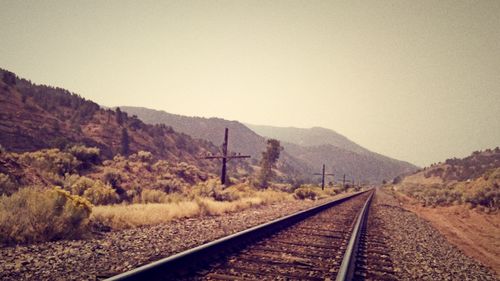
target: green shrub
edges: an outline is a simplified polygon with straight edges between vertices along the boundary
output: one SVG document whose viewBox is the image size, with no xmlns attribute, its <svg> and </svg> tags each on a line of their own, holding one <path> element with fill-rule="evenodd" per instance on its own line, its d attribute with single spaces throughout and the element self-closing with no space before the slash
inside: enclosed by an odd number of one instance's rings
<svg viewBox="0 0 500 281">
<path fill-rule="evenodd" d="M 173 167 L 173 172 L 179 177 L 183 179 L 185 181 L 191 184 L 193 184 L 200 180 L 200 179 L 204 180 L 206 179 L 205 177 L 197 167 L 186 163 L 184 161 Z"/>
<path fill-rule="evenodd" d="M 463 194 L 463 201 L 466 203 L 470 203 L 473 207 L 478 206 L 483 206 L 491 209 L 496 210 L 500 208 L 500 189 L 494 187 L 488 186 L 483 188 L 474 190 L 474 192 L 468 193 Z"/>
<path fill-rule="evenodd" d="M 242 195 L 242 192 L 234 188 L 228 188 L 226 189 L 215 189 L 214 192 L 213 198 L 217 201 L 227 201 L 232 202 L 241 199 Z"/>
<path fill-rule="evenodd" d="M 82 196 L 87 189 L 92 187 L 95 183 L 94 180 L 91 179 L 83 176 L 81 177 L 77 175 L 72 175 L 66 180 L 65 181 L 65 189 L 71 192 L 72 194 Z"/>
<path fill-rule="evenodd" d="M 76 145 L 71 147 L 68 151 L 70 153 L 78 159 L 82 164 L 81 163 L 81 168 L 86 169 L 90 168 L 93 164 L 98 164 L 100 161 L 100 149 L 95 147 L 88 147 L 81 145 Z"/>
<path fill-rule="evenodd" d="M 44 179 L 48 181 L 51 185 L 56 186 L 64 186 L 64 178 L 62 175 L 49 171 L 45 171 L 43 170 L 38 172 L 39 176 Z"/>
<path fill-rule="evenodd" d="M 46 190 L 31 187 L 21 189 L 10 196 L 0 196 L 0 241 L 7 244 L 14 243 L 23 243 L 49 241 L 67 238 L 78 238 L 83 236 L 88 233 L 88 221 L 92 205 L 86 200 L 78 196 L 72 196 L 67 191 L 57 188 Z"/>
<path fill-rule="evenodd" d="M 33 167 L 37 168 L 40 170 L 50 172 L 62 176 L 67 173 L 71 173 L 76 172 L 76 169 L 81 163 L 76 157 L 69 153 L 63 152 L 58 149 L 45 149 L 34 152 L 30 152 L 24 153 L 19 156 L 19 161 L 24 164 Z"/>
<path fill-rule="evenodd" d="M 103 175 L 103 179 L 105 183 L 109 184 L 113 187 L 119 187 L 124 178 L 121 172 L 118 171 L 113 169 L 106 168 Z"/>
<path fill-rule="evenodd" d="M 214 197 L 215 190 L 221 188 L 220 182 L 216 179 L 210 179 L 208 180 L 197 184 L 192 188 L 191 192 L 194 196 L 207 197 Z"/>
<path fill-rule="evenodd" d="M 303 200 L 306 199 L 316 200 L 316 199 L 320 198 L 320 192 L 316 189 L 312 187 L 298 187 L 294 192 L 294 196 L 295 198 Z"/>
<path fill-rule="evenodd" d="M 93 188 L 98 190 L 102 188 L 103 186 L 106 187 L 104 183 L 103 182 L 99 180 L 95 180 L 84 176 L 72 175 L 67 175 L 64 181 L 64 185 L 65 189 L 71 192 L 72 194 L 81 196 L 89 189 Z M 93 204 L 97 204 L 97 203 L 91 200 Z"/>
<path fill-rule="evenodd" d="M 137 154 L 137 155 L 141 162 L 149 163 L 153 160 L 153 156 L 151 152 L 145 151 L 139 151 Z"/>
<path fill-rule="evenodd" d="M 158 180 L 154 185 L 154 189 L 162 190 L 163 191 L 167 193 L 169 193 L 182 192 L 184 188 L 184 185 L 182 181 L 178 179 L 161 179 L 163 180 Z"/>
<path fill-rule="evenodd" d="M 83 196 L 95 205 L 100 205 L 113 204 L 119 202 L 119 197 L 115 190 L 111 186 L 106 185 L 99 181 L 96 181 L 92 186 L 84 191 Z"/>
<path fill-rule="evenodd" d="M 135 203 L 164 203 L 168 201 L 167 199 L 167 195 L 165 192 L 158 190 L 147 189 L 143 189 L 139 196 L 136 196 L 133 201 Z"/>
</svg>

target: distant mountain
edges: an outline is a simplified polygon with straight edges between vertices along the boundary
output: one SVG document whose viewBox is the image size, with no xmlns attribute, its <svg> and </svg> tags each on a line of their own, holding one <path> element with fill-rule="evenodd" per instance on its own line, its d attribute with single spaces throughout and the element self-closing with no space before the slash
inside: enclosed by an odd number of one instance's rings
<svg viewBox="0 0 500 281">
<path fill-rule="evenodd" d="M 348 178 L 358 180 L 367 180 L 373 182 L 379 182 L 384 179 L 389 180 L 401 174 L 406 174 L 414 171 L 418 169 L 415 165 L 402 161 L 396 160 L 368 150 L 355 143 L 344 136 L 332 130 L 319 127 L 309 128 L 279 127 L 247 124 L 247 126 L 259 134 L 264 136 L 278 139 L 282 141 L 286 150 L 298 158 L 305 161 L 311 165 L 314 163 L 324 163 L 331 168 L 329 170 L 338 175 L 337 180 L 345 174 Z"/>
<path fill-rule="evenodd" d="M 347 180 L 364 181 L 368 181 L 374 183 L 379 183 L 384 179 L 389 180 L 401 174 L 406 174 L 414 171 L 418 168 L 410 164 L 375 154 L 363 154 L 350 151 L 328 144 L 316 146 L 301 146 L 294 144 L 283 142 L 286 151 L 310 165 L 315 165 L 317 173 L 322 163 L 326 164 L 327 172 L 335 174 L 334 181 L 341 181 L 345 173 Z"/>
<path fill-rule="evenodd" d="M 121 109 L 151 124 L 165 124 L 172 127 L 176 130 L 190 135 L 194 137 L 208 140 L 214 143 L 222 143 L 223 129 L 228 126 L 230 133 L 229 148 L 233 151 L 249 154 L 257 160 L 265 146 L 265 138 L 275 138 L 280 140 L 285 149 L 282 161 L 288 165 L 290 171 L 302 174 L 296 175 L 302 178 L 311 179 L 314 172 L 318 172 L 324 162 L 329 169 L 338 175 L 347 174 L 349 179 L 353 178 L 357 181 L 362 180 L 374 182 L 379 182 L 385 179 L 389 180 L 403 173 L 414 171 L 417 167 L 408 163 L 392 159 L 372 152 L 363 148 L 341 135 L 330 130 L 321 128 L 305 129 L 248 125 L 250 128 L 240 122 L 214 118 L 189 117 L 167 113 L 167 112 L 138 107 L 130 107 L 122 106 Z"/>
<path fill-rule="evenodd" d="M 64 89 L 34 84 L 27 80 L 19 78 L 13 73 L 0 69 L 0 143 L 7 151 L 20 152 L 33 151 L 46 148 L 62 148 L 74 144 L 81 144 L 98 147 L 104 157 L 110 158 L 119 153 L 124 154 L 132 153 L 142 150 L 152 152 L 156 159 L 164 159 L 177 162 L 182 161 L 193 164 L 211 171 L 215 171 L 217 167 L 215 163 L 198 159 L 199 155 L 217 152 L 217 147 L 205 140 L 194 139 L 183 133 L 176 132 L 170 127 L 163 125 L 147 125 L 136 117 L 130 117 L 127 113 L 116 110 L 104 109 L 97 104 L 81 97 Z"/>
<path fill-rule="evenodd" d="M 281 127 L 258 125 L 244 124 L 249 128 L 258 134 L 262 136 L 278 139 L 286 142 L 295 144 L 306 147 L 326 145 L 332 145 L 338 148 L 362 154 L 369 153 L 371 152 L 343 136 L 332 130 L 319 127 L 315 127 L 307 129 L 305 128 L 285 127 Z"/>
</svg>

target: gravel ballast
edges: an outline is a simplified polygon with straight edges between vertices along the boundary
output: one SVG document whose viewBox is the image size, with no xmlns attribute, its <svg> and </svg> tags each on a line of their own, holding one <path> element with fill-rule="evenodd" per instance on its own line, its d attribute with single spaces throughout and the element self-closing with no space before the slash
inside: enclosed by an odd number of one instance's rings
<svg viewBox="0 0 500 281">
<path fill-rule="evenodd" d="M 398 280 L 497 280 L 494 271 L 462 253 L 458 248 L 452 245 L 429 223 L 415 214 L 400 207 L 399 202 L 393 197 L 381 191 L 377 191 L 371 210 L 371 215 L 383 224 L 384 234 L 388 239 L 388 246 Z"/>
<path fill-rule="evenodd" d="M 328 201 L 324 199 L 316 201 L 289 201 L 247 209 L 240 212 L 228 214 L 221 216 L 210 216 L 179 220 L 160 225 L 116 231 L 101 234 L 98 238 L 85 240 L 49 242 L 24 246 L 4 247 L 0 248 L 0 280 L 98 280 L 109 277 L 159 259 L 248 228 Z"/>
<path fill-rule="evenodd" d="M 222 216 L 210 216 L 179 220 L 160 225 L 103 233 L 92 239 L 73 241 L 61 241 L 0 248 L 0 280 L 99 280 L 131 269 L 236 232 L 325 202 L 325 201 L 290 201 L 247 209 L 243 211 Z M 394 272 L 398 280 L 497 280 L 492 270 L 464 254 L 457 248 L 448 243 L 446 239 L 426 221 L 413 213 L 401 208 L 398 201 L 388 194 L 378 191 L 374 199 L 370 212 L 370 218 L 375 218 L 385 238 L 388 254 L 393 262 Z"/>
</svg>

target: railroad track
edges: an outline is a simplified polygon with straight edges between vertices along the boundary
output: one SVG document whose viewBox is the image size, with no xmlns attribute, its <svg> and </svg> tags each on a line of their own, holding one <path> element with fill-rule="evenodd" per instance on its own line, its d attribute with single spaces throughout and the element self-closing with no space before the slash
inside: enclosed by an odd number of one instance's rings
<svg viewBox="0 0 500 281">
<path fill-rule="evenodd" d="M 366 223 L 370 204 L 375 190 L 370 190 L 341 198 L 327 203 L 217 240 L 107 279 L 112 280 L 335 280 L 395 280 L 391 259 L 384 254 L 384 242 L 378 233 L 370 233 Z"/>
</svg>

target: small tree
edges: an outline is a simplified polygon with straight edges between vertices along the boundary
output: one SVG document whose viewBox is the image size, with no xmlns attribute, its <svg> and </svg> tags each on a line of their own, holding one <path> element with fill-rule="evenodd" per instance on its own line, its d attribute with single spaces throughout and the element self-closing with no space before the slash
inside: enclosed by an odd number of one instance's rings
<svg viewBox="0 0 500 281">
<path fill-rule="evenodd" d="M 83 145 L 75 145 L 68 149 L 68 152 L 75 156 L 78 160 L 82 162 L 81 166 L 78 168 L 83 169 L 88 169 L 94 164 L 98 164 L 100 161 L 100 149 L 95 147 L 87 147 Z"/>
<path fill-rule="evenodd" d="M 125 156 L 127 156 L 129 153 L 129 137 L 128 132 L 126 128 L 124 128 L 122 129 L 121 144 L 121 153 Z"/>
<path fill-rule="evenodd" d="M 14 73 L 7 71 L 6 70 L 3 74 L 3 75 L 2 79 L 4 83 L 10 86 L 12 86 L 16 85 L 16 75 Z"/>
<path fill-rule="evenodd" d="M 392 182 L 392 184 L 398 184 L 402 181 L 402 177 L 400 176 L 398 176 L 394 178 Z"/>
<path fill-rule="evenodd" d="M 267 187 L 269 181 L 274 175 L 272 169 L 276 163 L 279 158 L 280 154 L 283 149 L 280 145 L 279 141 L 275 139 L 269 139 L 267 142 L 266 152 L 265 150 L 262 154 L 262 158 L 260 163 L 261 169 L 259 176 L 259 183 L 262 188 Z"/>
<path fill-rule="evenodd" d="M 118 106 L 116 109 L 116 115 L 115 113 L 116 118 L 116 122 L 120 125 L 122 125 L 123 121 L 123 115 L 121 110 Z"/>
</svg>

